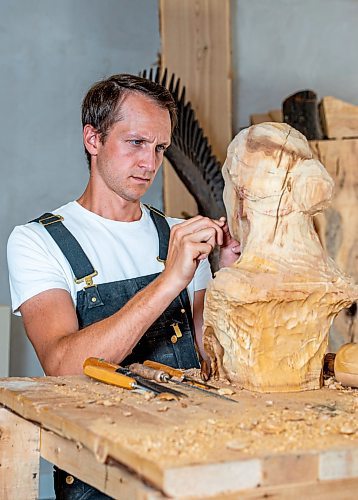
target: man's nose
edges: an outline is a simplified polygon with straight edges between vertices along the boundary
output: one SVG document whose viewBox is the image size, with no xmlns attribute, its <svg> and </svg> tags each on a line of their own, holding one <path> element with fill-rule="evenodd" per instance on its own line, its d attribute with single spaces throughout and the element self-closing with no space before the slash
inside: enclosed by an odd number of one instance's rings
<svg viewBox="0 0 358 500">
<path fill-rule="evenodd" d="M 155 146 L 149 145 L 148 146 L 145 150 L 143 155 L 141 159 L 141 166 L 149 171 L 154 172 L 156 169 L 156 151 Z"/>
</svg>

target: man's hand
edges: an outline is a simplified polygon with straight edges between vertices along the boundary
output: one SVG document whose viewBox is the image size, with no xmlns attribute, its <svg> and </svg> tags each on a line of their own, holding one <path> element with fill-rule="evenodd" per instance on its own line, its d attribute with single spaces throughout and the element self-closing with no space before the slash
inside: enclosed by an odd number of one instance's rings
<svg viewBox="0 0 358 500">
<path fill-rule="evenodd" d="M 233 239 L 229 231 L 229 228 L 225 217 L 221 217 L 218 222 L 222 224 L 223 238 L 223 242 L 220 248 L 219 268 L 231 266 L 240 256 L 241 254 L 241 245 L 237 240 Z"/>
<path fill-rule="evenodd" d="M 226 224 L 224 220 L 213 220 L 209 218 L 201 216 L 196 216 L 186 221 L 178 224 L 172 227 L 165 269 L 162 274 L 180 291 L 187 286 L 192 279 L 200 261 L 208 257 L 210 253 L 216 245 L 222 246 L 224 239 L 222 227 Z"/>
</svg>

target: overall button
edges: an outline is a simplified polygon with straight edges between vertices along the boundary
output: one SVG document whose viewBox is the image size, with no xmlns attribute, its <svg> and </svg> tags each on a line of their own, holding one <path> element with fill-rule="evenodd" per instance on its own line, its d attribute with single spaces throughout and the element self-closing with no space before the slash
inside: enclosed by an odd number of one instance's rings
<svg viewBox="0 0 358 500">
<path fill-rule="evenodd" d="M 179 311 L 183 314 L 185 313 L 185 309 L 183 308 Z"/>
<path fill-rule="evenodd" d="M 172 335 L 174 336 L 171 336 L 171 341 L 174 345 L 176 343 L 178 339 L 176 335 Z"/>
<path fill-rule="evenodd" d="M 70 475 L 67 475 L 66 478 L 66 483 L 69 485 L 73 484 L 74 480 L 74 477 Z"/>
<path fill-rule="evenodd" d="M 92 297 L 91 300 L 94 304 L 97 300 L 97 298 L 96 297 Z"/>
</svg>

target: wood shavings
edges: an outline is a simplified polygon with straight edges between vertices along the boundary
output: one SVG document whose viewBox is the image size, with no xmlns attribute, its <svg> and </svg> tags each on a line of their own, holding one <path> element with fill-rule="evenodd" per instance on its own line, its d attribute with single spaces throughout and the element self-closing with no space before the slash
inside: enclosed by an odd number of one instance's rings
<svg viewBox="0 0 358 500">
<path fill-rule="evenodd" d="M 147 391 L 144 395 L 144 399 L 147 401 L 149 401 L 155 398 L 155 393 Z"/>
<path fill-rule="evenodd" d="M 156 411 L 160 412 L 164 412 L 168 411 L 169 407 L 167 406 L 162 406 L 156 409 L 158 410 Z"/>
<path fill-rule="evenodd" d="M 226 448 L 236 451 L 241 451 L 245 449 L 250 445 L 252 441 L 233 440 L 226 443 Z"/>
<path fill-rule="evenodd" d="M 229 388 L 221 388 L 217 391 L 219 395 L 231 395 L 235 394 L 235 391 Z"/>
<path fill-rule="evenodd" d="M 123 414 L 123 416 L 128 417 L 132 416 L 132 413 L 129 411 L 124 411 Z"/>
<path fill-rule="evenodd" d="M 174 394 L 169 393 L 165 392 L 164 392 L 157 395 L 156 398 L 162 400 L 171 401 L 176 400 L 174 401 L 179 401 L 179 397 Z"/>
<path fill-rule="evenodd" d="M 341 428 L 340 426 L 339 433 L 342 434 L 351 435 L 357 433 L 358 429 L 358 427 L 353 427 L 353 426 L 348 424 L 344 424 Z"/>
</svg>

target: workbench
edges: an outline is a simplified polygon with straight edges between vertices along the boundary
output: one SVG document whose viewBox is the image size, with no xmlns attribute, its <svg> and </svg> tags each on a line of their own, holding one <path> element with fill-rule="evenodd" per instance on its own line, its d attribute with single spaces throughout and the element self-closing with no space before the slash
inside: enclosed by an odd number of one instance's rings
<svg viewBox="0 0 358 500">
<path fill-rule="evenodd" d="M 40 456 L 112 496 L 120 499 L 207 498 L 314 498 L 357 499 L 358 483 L 358 426 L 357 422 L 358 390 L 344 389 L 333 381 L 321 390 L 286 394 L 260 394 L 238 389 L 231 396 L 237 403 L 212 397 L 189 388 L 184 391 L 190 396 L 179 400 L 159 399 L 96 382 L 84 376 L 70 377 L 14 378 L 0 379 L 0 499 L 37 499 Z"/>
</svg>

